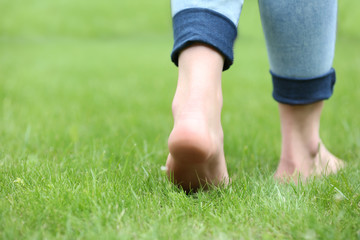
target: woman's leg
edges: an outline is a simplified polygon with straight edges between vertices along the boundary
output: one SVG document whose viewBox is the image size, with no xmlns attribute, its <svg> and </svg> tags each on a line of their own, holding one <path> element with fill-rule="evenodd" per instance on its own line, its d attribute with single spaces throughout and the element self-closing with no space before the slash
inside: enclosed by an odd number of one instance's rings
<svg viewBox="0 0 360 240">
<path fill-rule="evenodd" d="M 279 103 L 282 139 L 282 148 L 280 162 L 275 176 L 280 178 L 293 176 L 296 180 L 299 174 L 305 179 L 312 175 L 334 173 L 342 166 L 342 162 L 328 152 L 321 142 L 319 134 L 320 118 L 324 99 L 328 99 L 332 94 L 335 81 L 335 72 L 332 66 L 335 44 L 337 9 L 337 0 L 329 0 L 314 1 L 309 0 L 259 0 L 260 13 L 267 46 L 274 89 L 273 96 Z"/>
<path fill-rule="evenodd" d="M 168 175 L 176 184 L 181 185 L 184 190 L 195 189 L 207 183 L 216 185 L 222 182 L 227 183 L 228 177 L 223 148 L 223 135 L 220 117 L 222 105 L 221 76 L 224 60 L 220 54 L 206 45 L 195 44 L 181 52 L 179 59 L 179 74 L 177 87 L 172 106 L 174 121 L 174 126 L 168 140 L 169 154 L 167 161 Z"/>
<path fill-rule="evenodd" d="M 223 69 L 229 68 L 233 60 L 232 48 L 237 32 L 236 27 L 242 4 L 242 1 L 234 0 L 218 0 L 214 1 L 208 0 L 197 1 L 173 0 L 172 5 L 174 35 L 175 41 L 172 56 L 172 60 L 179 68 L 178 83 L 172 106 L 174 121 L 174 126 L 168 140 L 169 154 L 166 165 L 169 178 L 176 184 L 181 186 L 185 190 L 195 190 L 208 184 L 218 185 L 222 183 L 226 184 L 229 180 L 225 160 L 223 146 L 223 133 L 220 119 L 222 104 L 221 77 Z"/>
</svg>

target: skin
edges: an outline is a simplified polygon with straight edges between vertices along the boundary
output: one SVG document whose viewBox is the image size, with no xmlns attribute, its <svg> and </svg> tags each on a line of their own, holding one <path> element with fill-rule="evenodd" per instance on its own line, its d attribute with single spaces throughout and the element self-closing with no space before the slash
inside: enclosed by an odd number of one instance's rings
<svg viewBox="0 0 360 240">
<path fill-rule="evenodd" d="M 222 95 L 221 78 L 224 61 L 222 55 L 212 48 L 202 44 L 195 44 L 182 51 L 179 57 L 179 71 L 177 88 L 172 105 L 172 109 L 174 120 L 174 126 L 168 141 L 169 153 L 166 164 L 168 177 L 175 184 L 182 187 L 185 191 L 195 191 L 200 188 L 206 188 L 210 185 L 225 185 L 230 183 L 225 160 L 223 144 L 223 132 L 221 124 Z M 323 101 L 305 105 L 295 105 L 279 104 L 282 138 L 282 150 L 279 164 L 274 177 L 286 181 L 296 181 L 300 178 L 306 180 L 309 176 L 334 173 L 343 166 L 342 162 L 330 153 L 321 142 L 319 135 L 320 119 Z"/>
<path fill-rule="evenodd" d="M 309 177 L 314 176 L 326 175 L 335 173 L 344 166 L 343 161 L 339 159 L 329 152 L 321 141 L 319 133 L 321 112 L 323 107 L 323 101 L 319 101 L 311 104 L 303 105 L 289 105 L 279 103 L 279 109 L 281 125 L 282 143 L 282 147 L 280 161 L 274 177 L 283 180 L 292 180 L 296 183 L 299 179 L 306 181 Z"/>
</svg>

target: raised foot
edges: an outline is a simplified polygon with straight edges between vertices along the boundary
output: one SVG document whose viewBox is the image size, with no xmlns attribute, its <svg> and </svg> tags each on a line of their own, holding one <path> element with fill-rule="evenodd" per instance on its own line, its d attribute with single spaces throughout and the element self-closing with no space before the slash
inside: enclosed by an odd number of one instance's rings
<svg viewBox="0 0 360 240">
<path fill-rule="evenodd" d="M 217 186 L 223 184 L 227 184 L 229 180 L 224 156 L 222 136 L 217 136 L 220 134 L 211 134 L 204 125 L 195 121 L 175 126 L 169 138 L 168 144 L 170 153 L 169 153 L 166 165 L 167 167 L 167 174 L 170 180 L 175 184 L 182 187 L 186 192 L 193 191 L 197 191 L 200 187 L 205 189 L 212 185 Z"/>
</svg>

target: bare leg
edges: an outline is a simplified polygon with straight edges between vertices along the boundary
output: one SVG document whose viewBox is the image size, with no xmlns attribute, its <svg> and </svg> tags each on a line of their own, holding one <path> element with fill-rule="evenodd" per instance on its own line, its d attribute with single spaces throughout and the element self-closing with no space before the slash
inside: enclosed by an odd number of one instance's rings
<svg viewBox="0 0 360 240">
<path fill-rule="evenodd" d="M 169 154 L 166 165 L 169 178 L 176 184 L 181 186 L 185 190 L 195 190 L 208 184 L 212 184 L 217 185 L 228 182 L 228 177 L 223 148 L 223 133 L 221 123 L 222 93 L 221 86 L 221 77 L 224 61 L 222 56 L 218 52 L 207 46 L 199 44 L 196 44 L 186 49 L 180 54 L 179 61 L 179 72 L 178 83 L 172 106 L 174 121 L 174 127 L 168 139 Z"/>
<path fill-rule="evenodd" d="M 282 139 L 282 148 L 279 166 L 275 175 L 276 178 L 292 178 L 296 183 L 299 176 L 304 180 L 311 176 L 316 175 L 336 173 L 343 166 L 343 162 L 329 152 L 322 143 L 319 135 L 320 119 L 321 113 L 323 106 L 323 101 L 322 101 L 311 104 L 303 105 L 289 105 L 279 103 Z"/>
</svg>

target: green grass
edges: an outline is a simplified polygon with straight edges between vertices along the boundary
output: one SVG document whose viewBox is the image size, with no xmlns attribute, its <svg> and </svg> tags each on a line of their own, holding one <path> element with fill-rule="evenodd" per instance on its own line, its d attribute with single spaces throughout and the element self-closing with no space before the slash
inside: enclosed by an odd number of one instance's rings
<svg viewBox="0 0 360 240">
<path fill-rule="evenodd" d="M 336 175 L 312 180 L 305 185 L 278 184 L 271 179 L 279 158 L 280 144 L 279 121 L 276 102 L 271 99 L 271 89 L 265 45 L 261 30 L 256 1 L 246 1 L 240 22 L 239 37 L 235 47 L 236 60 L 232 69 L 224 73 L 224 100 L 223 121 L 227 162 L 233 182 L 229 187 L 188 196 L 168 182 L 160 167 L 164 164 L 167 154 L 167 137 L 172 126 L 171 101 L 176 86 L 177 70 L 168 59 L 172 44 L 170 5 L 168 1 L 139 1 L 31 0 L 0 0 L 0 239 L 99 239 L 349 239 L 360 239 L 360 111 L 360 35 L 358 29 L 360 2 L 345 0 L 339 2 L 338 41 L 334 65 L 338 78 L 334 95 L 326 104 L 323 115 L 321 135 L 327 146 L 338 156 L 345 159 L 348 167 Z"/>
</svg>

